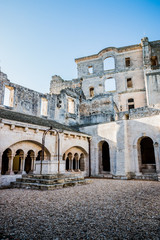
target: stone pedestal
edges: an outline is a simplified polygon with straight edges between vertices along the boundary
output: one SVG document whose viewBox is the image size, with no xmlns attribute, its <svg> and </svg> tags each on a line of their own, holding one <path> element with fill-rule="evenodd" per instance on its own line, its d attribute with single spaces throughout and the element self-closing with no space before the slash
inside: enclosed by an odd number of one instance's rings
<svg viewBox="0 0 160 240">
<path fill-rule="evenodd" d="M 42 174 L 57 174 L 58 172 L 58 163 L 57 161 L 55 162 L 48 160 L 43 160 L 42 163 Z M 41 161 L 36 161 L 35 164 L 35 169 L 34 174 L 40 174 L 41 168 Z M 65 165 L 61 163 L 60 164 L 60 173 L 64 173 L 65 171 Z"/>
</svg>

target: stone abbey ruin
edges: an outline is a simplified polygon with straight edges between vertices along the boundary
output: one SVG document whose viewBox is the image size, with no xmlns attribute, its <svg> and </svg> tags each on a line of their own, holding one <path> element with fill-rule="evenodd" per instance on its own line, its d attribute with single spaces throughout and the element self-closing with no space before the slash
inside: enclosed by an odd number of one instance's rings
<svg viewBox="0 0 160 240">
<path fill-rule="evenodd" d="M 140 44 L 118 48 L 112 47 L 105 48 L 98 53 L 93 55 L 75 59 L 79 78 L 67 81 L 56 75 L 52 77 L 50 84 L 50 92 L 46 94 L 40 93 L 13 83 L 8 80 L 7 75 L 0 72 L 0 171 L 1 186 L 5 186 L 19 178 L 24 174 L 65 174 L 74 174 L 74 176 L 83 176 L 104 177 L 120 179 L 137 179 L 160 180 L 160 41 L 150 41 L 146 37 L 142 39 Z"/>
</svg>

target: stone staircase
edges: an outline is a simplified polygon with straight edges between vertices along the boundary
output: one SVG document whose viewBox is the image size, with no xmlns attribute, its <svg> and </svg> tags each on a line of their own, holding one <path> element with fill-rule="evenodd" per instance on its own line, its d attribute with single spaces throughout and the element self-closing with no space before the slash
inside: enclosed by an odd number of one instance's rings
<svg viewBox="0 0 160 240">
<path fill-rule="evenodd" d="M 79 175 L 79 176 L 75 174 L 67 175 L 62 174 L 48 175 L 39 175 L 29 174 L 27 175 L 22 175 L 22 178 L 18 178 L 17 177 L 16 182 L 11 182 L 11 187 L 14 188 L 32 189 L 37 190 L 51 190 L 78 185 L 88 184 L 92 181 L 88 179 L 84 179 L 84 177 Z"/>
</svg>

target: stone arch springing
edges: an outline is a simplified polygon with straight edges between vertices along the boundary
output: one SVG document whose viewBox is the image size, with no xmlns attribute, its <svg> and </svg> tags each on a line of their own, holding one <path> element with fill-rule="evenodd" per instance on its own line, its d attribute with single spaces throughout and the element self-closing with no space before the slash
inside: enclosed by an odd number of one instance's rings
<svg viewBox="0 0 160 240">
<path fill-rule="evenodd" d="M 7 174 L 8 170 L 9 172 L 9 167 L 10 159 L 12 155 L 12 152 L 10 148 L 8 148 L 3 152 L 2 157 L 2 165 L 1 174 L 3 175 Z"/>
<path fill-rule="evenodd" d="M 109 144 L 105 141 L 101 141 L 99 144 L 99 172 L 102 173 L 109 172 L 111 171 L 110 156 Z"/>
<path fill-rule="evenodd" d="M 138 139 L 137 145 L 138 149 L 138 158 L 139 168 L 140 172 L 145 173 L 152 173 L 156 172 L 156 166 L 155 155 L 153 141 L 150 137 L 146 136 Z"/>
</svg>

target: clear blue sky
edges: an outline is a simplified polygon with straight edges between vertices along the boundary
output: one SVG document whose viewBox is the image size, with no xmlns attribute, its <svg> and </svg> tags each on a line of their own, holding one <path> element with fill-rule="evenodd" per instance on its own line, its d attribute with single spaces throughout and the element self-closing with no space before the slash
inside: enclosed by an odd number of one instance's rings
<svg viewBox="0 0 160 240">
<path fill-rule="evenodd" d="M 21 85 L 44 93 L 49 92 L 49 87 L 51 76 L 56 74 L 67 80 L 77 77 L 77 71 L 74 59 L 88 55 L 94 54 L 106 47 L 113 46 L 118 47 L 140 43 L 142 37 L 148 36 L 150 41 L 160 40 L 160 0 L 102 0 L 0 0 L 0 64 L 2 71 L 6 73 L 10 81 Z"/>
</svg>

